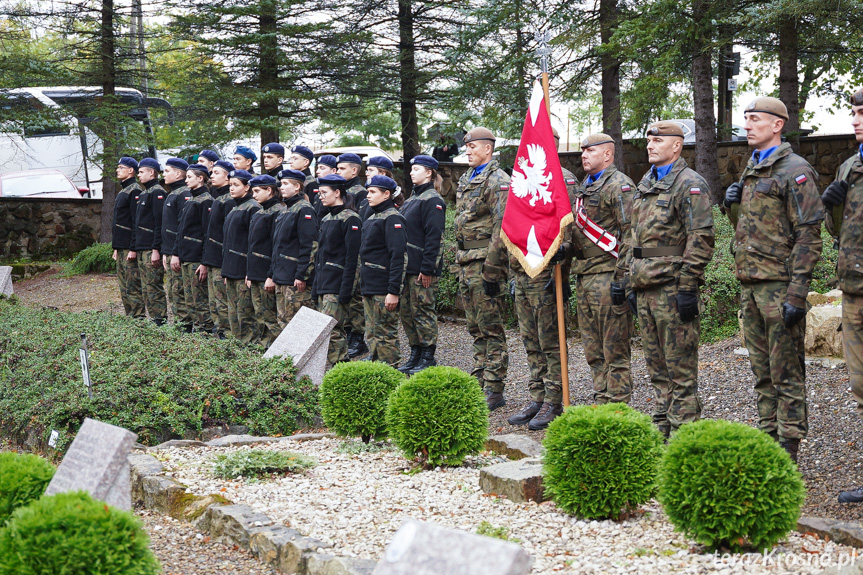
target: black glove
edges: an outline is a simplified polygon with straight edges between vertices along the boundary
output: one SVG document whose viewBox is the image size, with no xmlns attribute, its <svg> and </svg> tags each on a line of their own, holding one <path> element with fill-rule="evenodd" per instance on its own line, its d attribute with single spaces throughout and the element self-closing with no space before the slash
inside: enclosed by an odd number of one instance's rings
<svg viewBox="0 0 863 575">
<path fill-rule="evenodd" d="M 839 180 L 831 182 L 824 192 L 821 197 L 823 204 L 828 207 L 842 205 L 846 199 L 849 186 L 846 181 Z"/>
<path fill-rule="evenodd" d="M 732 204 L 736 203 L 740 203 L 742 199 L 742 186 L 737 182 L 730 184 L 726 190 L 725 194 L 724 203 L 725 207 L 730 208 Z"/>
<path fill-rule="evenodd" d="M 806 317 L 806 310 L 795 306 L 785 301 L 782 306 L 782 315 L 785 327 L 790 329 Z"/>
<path fill-rule="evenodd" d="M 611 296 L 612 304 L 616 306 L 622 305 L 626 300 L 626 296 L 624 287 L 620 284 L 616 282 L 611 282 Z"/>
<path fill-rule="evenodd" d="M 509 292 L 511 297 L 513 301 L 515 301 L 516 293 L 516 283 L 514 278 L 510 280 L 509 285 Z"/>
<path fill-rule="evenodd" d="M 637 315 L 637 296 L 635 291 L 631 291 L 626 298 L 627 303 L 629 308 L 633 315 Z"/>
<path fill-rule="evenodd" d="M 489 297 L 496 297 L 500 292 L 500 287 L 498 282 L 489 282 L 483 279 L 482 281 L 483 289 L 484 293 Z"/>
<path fill-rule="evenodd" d="M 566 259 L 567 251 L 566 246 L 562 245 L 558 249 L 555 254 L 550 261 L 551 264 L 557 264 L 562 262 Z"/>
<path fill-rule="evenodd" d="M 698 304 L 698 296 L 696 291 L 687 291 L 679 290 L 677 296 L 677 303 L 679 316 L 682 322 L 688 322 L 693 320 L 699 315 Z"/>
</svg>

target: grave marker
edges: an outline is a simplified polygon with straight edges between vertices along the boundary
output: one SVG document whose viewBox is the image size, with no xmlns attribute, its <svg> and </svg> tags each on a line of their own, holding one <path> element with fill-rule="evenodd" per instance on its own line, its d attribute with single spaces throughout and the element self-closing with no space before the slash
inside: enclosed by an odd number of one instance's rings
<svg viewBox="0 0 863 575">
<path fill-rule="evenodd" d="M 327 355 L 331 331 L 336 324 L 336 320 L 330 316 L 302 306 L 297 313 L 265 353 L 263 357 L 291 356 L 297 371 L 297 379 L 307 374 L 315 385 L 320 385 L 326 368 Z"/>
<path fill-rule="evenodd" d="M 12 279 L 12 266 L 0 266 L 0 295 L 10 296 L 14 294 Z"/>
</svg>

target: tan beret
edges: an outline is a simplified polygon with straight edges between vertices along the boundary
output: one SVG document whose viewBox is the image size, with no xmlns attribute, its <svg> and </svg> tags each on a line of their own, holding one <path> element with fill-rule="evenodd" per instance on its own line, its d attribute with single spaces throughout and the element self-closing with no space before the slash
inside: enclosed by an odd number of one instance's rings
<svg viewBox="0 0 863 575">
<path fill-rule="evenodd" d="M 745 113 L 752 112 L 757 112 L 766 113 L 788 120 L 788 113 L 786 105 L 779 99 L 772 97 L 759 97 L 752 101 L 744 110 Z"/>
<path fill-rule="evenodd" d="M 676 136 L 684 138 L 683 128 L 678 123 L 670 121 L 658 121 L 649 126 L 646 132 L 646 136 Z"/>
<path fill-rule="evenodd" d="M 863 105 L 863 88 L 860 88 L 850 96 L 850 102 L 852 106 L 858 106 Z"/>
<path fill-rule="evenodd" d="M 466 134 L 463 139 L 464 143 L 466 144 L 473 141 L 486 140 L 493 142 L 497 141 L 492 132 L 486 128 L 482 127 L 475 127 Z"/>
<path fill-rule="evenodd" d="M 583 149 L 598 145 L 611 143 L 612 145 L 615 141 L 608 135 L 604 133 L 595 133 L 587 136 L 581 142 L 581 148 Z"/>
</svg>

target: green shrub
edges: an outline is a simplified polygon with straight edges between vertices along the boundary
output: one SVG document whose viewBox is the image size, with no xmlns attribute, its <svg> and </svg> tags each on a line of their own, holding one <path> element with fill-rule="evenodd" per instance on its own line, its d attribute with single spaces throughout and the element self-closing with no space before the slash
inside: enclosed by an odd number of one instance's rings
<svg viewBox="0 0 863 575">
<path fill-rule="evenodd" d="M 110 243 L 98 243 L 90 246 L 77 253 L 71 261 L 65 266 L 64 273 L 65 277 L 84 274 L 93 272 L 100 273 L 108 273 L 116 271 L 116 263 L 113 258 L 113 250 Z"/>
<path fill-rule="evenodd" d="M 114 508 L 93 499 L 85 492 L 68 492 L 42 498 L 14 512 L 7 525 L 0 533 L 0 575 L 155 575 L 161 571 L 160 564 L 149 548 L 149 539 L 140 522 L 132 513 Z"/>
<path fill-rule="evenodd" d="M 15 509 L 26 505 L 42 496 L 43 492 L 54 475 L 55 469 L 51 464 L 39 456 L 31 454 L 21 454 L 10 452 L 0 452 L 0 527 L 4 524 Z"/>
<path fill-rule="evenodd" d="M 260 352 L 231 338 L 220 340 L 155 326 L 151 323 L 103 312 L 68 313 L 47 309 L 38 309 L 0 299 L 0 433 L 11 437 L 33 428 L 46 440 L 52 429 L 60 432 L 57 448 L 66 449 L 85 416 L 133 430 L 141 442 L 150 445 L 199 431 L 204 427 L 225 424 L 249 424 L 253 433 L 264 435 L 288 435 L 317 416 L 317 390 L 308 379 L 297 380 L 290 360 L 261 358 Z M 82 378 L 79 357 L 80 333 L 88 333 L 93 399 L 89 399 Z"/>
<path fill-rule="evenodd" d="M 805 487 L 797 468 L 783 448 L 765 433 L 740 423 L 721 420 L 702 420 L 681 427 L 673 436 L 661 461 L 659 477 L 659 498 L 669 518 L 676 528 L 712 550 L 727 547 L 735 551 L 750 547 L 758 551 L 770 548 L 794 528 L 805 496 Z"/>
<path fill-rule="evenodd" d="M 271 474 L 282 474 L 293 473 L 313 467 L 317 461 L 313 458 L 299 453 L 282 451 L 260 450 L 242 450 L 226 455 L 220 455 L 215 457 L 214 475 L 226 479 L 233 479 L 239 477 L 260 477 Z"/>
<path fill-rule="evenodd" d="M 322 417 L 327 427 L 339 435 L 347 437 L 358 436 L 367 444 L 372 438 L 379 440 L 386 438 L 386 402 L 391 392 L 405 380 L 405 376 L 393 367 L 380 362 L 349 362 L 337 364 L 325 374 L 320 387 L 320 401 Z"/>
<path fill-rule="evenodd" d="M 387 427 L 391 440 L 409 457 L 417 457 L 424 466 L 448 465 L 456 466 L 461 464 L 465 456 L 480 451 L 486 440 L 489 414 L 484 397 L 475 378 L 457 368 L 438 366 L 423 370 L 400 385 L 390 396 L 386 414 Z"/>
<path fill-rule="evenodd" d="M 620 403 L 596 406 L 581 406 L 569 408 L 549 425 L 544 441 L 543 480 L 545 494 L 566 512 L 584 518 L 617 518 L 632 511 L 653 496 L 658 465 L 662 450 L 663 436 L 651 422 L 650 417 Z"/>
</svg>

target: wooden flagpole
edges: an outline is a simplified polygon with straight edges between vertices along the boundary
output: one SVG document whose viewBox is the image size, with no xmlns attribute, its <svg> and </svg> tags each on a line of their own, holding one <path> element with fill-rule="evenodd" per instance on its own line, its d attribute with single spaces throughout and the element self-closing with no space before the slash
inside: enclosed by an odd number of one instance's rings
<svg viewBox="0 0 863 575">
<path fill-rule="evenodd" d="M 558 335 L 560 351 L 563 406 L 570 406 L 569 387 L 568 358 L 568 349 L 566 339 L 566 333 L 563 294 L 562 263 L 554 264 L 554 273 L 556 304 L 558 327 Z M 548 57 L 551 53 L 551 48 L 547 45 L 551 34 L 547 31 L 537 31 L 535 36 L 539 46 L 537 52 L 540 56 L 541 70 L 542 74 L 541 78 L 545 105 L 550 120 L 550 107 L 548 65 Z"/>
</svg>

